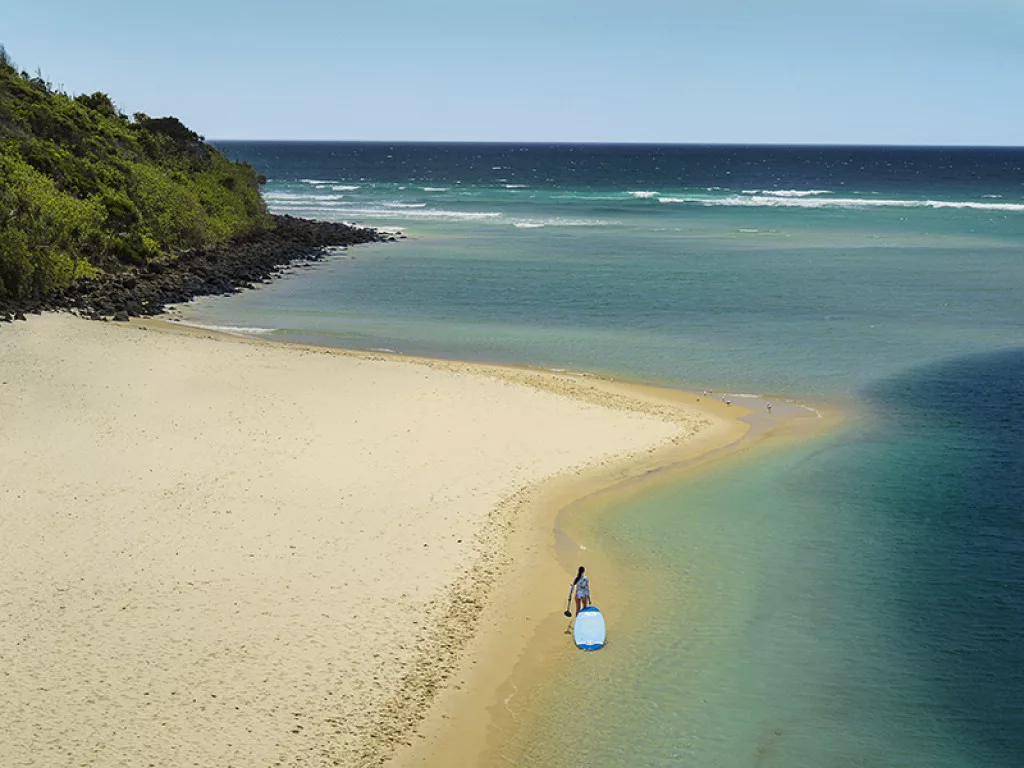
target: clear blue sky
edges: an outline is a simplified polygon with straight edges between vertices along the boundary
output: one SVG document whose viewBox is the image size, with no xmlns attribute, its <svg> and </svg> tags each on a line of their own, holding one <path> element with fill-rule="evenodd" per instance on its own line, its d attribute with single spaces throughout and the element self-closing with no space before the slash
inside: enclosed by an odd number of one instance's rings
<svg viewBox="0 0 1024 768">
<path fill-rule="evenodd" d="M 107 91 L 123 111 L 176 116 L 210 139 L 469 140 L 1024 145 L 1024 0 L 543 0 L 383 0 L 201 1 L 93 0 L 1 0 L 0 41 L 21 69 L 36 70 L 71 93 Z"/>
</svg>

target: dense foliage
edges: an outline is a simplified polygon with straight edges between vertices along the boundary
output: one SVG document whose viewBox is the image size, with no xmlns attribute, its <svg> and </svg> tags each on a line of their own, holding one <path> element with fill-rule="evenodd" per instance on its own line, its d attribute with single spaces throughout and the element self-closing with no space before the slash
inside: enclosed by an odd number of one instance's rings
<svg viewBox="0 0 1024 768">
<path fill-rule="evenodd" d="M 265 229 L 272 224 L 258 190 L 263 179 L 248 165 L 228 161 L 174 117 L 152 118 L 138 112 L 132 119 L 119 112 L 108 95 L 101 93 L 72 97 L 55 90 L 41 77 L 17 71 L 0 45 L 0 300 L 39 296 L 65 287 L 80 277 L 117 271 Z"/>
</svg>

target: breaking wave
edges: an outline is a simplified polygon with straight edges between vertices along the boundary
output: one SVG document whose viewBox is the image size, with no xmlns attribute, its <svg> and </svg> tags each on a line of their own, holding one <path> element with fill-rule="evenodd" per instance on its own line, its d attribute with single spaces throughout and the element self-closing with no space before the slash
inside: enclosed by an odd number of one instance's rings
<svg viewBox="0 0 1024 768">
<path fill-rule="evenodd" d="M 901 208 L 964 209 L 990 211 L 1004 211 L 1019 212 L 1024 211 L 1024 203 L 1002 203 L 966 201 L 917 200 L 850 198 L 792 197 L 762 194 L 748 194 L 723 197 L 679 196 L 659 196 L 657 201 L 667 204 L 689 204 L 705 206 L 822 208 L 882 208 L 886 207 Z"/>
<path fill-rule="evenodd" d="M 553 218 L 535 219 L 516 219 L 512 221 L 514 227 L 522 229 L 530 229 L 546 227 L 597 227 L 610 226 L 616 223 L 598 219 L 580 219 L 561 217 L 551 217 Z"/>
<path fill-rule="evenodd" d="M 743 190 L 742 194 L 756 195 L 758 194 L 776 197 L 793 198 L 798 198 L 822 195 L 831 194 L 831 190 L 800 190 L 793 189 L 789 190 Z"/>
<path fill-rule="evenodd" d="M 252 327 L 244 327 L 225 325 L 217 325 L 197 323 L 184 320 L 174 320 L 176 324 L 200 329 L 235 335 L 260 335 L 272 333 L 279 329 L 274 328 Z"/>
<path fill-rule="evenodd" d="M 312 194 L 298 193 L 276 192 L 265 193 L 264 198 L 269 202 L 304 202 L 337 201 L 342 200 L 346 197 L 342 194 Z"/>
<path fill-rule="evenodd" d="M 357 215 L 366 217 L 387 218 L 422 218 L 427 219 L 431 218 L 455 220 L 470 220 L 500 218 L 503 214 L 499 212 L 470 212 L 447 210 L 412 209 L 406 208 L 347 208 L 342 212 L 346 215 Z"/>
</svg>

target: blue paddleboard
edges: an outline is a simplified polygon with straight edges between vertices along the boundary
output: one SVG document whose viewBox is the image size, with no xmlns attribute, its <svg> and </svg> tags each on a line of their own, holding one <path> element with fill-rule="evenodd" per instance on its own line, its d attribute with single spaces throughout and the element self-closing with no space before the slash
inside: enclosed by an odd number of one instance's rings
<svg viewBox="0 0 1024 768">
<path fill-rule="evenodd" d="M 605 621 L 600 611 L 595 606 L 590 606 L 580 611 L 575 620 L 574 635 L 574 640 L 577 647 L 583 650 L 596 650 L 604 646 L 606 635 Z"/>
</svg>

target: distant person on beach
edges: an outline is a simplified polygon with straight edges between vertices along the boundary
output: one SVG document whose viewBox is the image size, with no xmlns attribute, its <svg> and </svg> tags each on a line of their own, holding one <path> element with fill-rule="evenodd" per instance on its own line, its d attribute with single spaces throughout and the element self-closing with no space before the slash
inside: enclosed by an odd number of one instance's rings
<svg viewBox="0 0 1024 768">
<path fill-rule="evenodd" d="M 585 573 L 585 566 L 580 566 L 577 574 L 572 584 L 572 588 L 575 594 L 576 615 L 584 608 L 589 607 L 590 603 L 590 595 L 589 580 Z"/>
<path fill-rule="evenodd" d="M 771 413 L 772 409 L 772 403 L 767 401 L 766 406 L 768 413 Z"/>
</svg>

